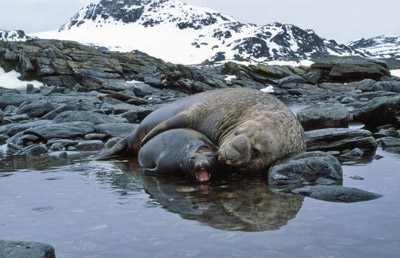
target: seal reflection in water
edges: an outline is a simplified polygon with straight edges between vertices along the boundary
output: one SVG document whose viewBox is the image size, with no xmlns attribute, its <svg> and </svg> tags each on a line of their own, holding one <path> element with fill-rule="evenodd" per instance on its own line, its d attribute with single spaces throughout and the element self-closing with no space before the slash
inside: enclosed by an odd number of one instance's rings
<svg viewBox="0 0 400 258">
<path fill-rule="evenodd" d="M 305 151 L 306 147 L 304 132 L 302 127 L 297 119 L 289 109 L 277 98 L 261 91 L 243 88 L 229 88 L 209 91 L 193 95 L 168 104 L 153 112 L 144 119 L 136 130 L 105 153 L 100 156 L 100 159 L 123 155 L 137 155 L 142 145 L 159 134 L 170 129 L 185 128 L 190 128 L 207 136 L 218 148 L 218 163 L 223 166 L 227 166 L 233 169 L 249 173 L 258 172 L 265 172 L 268 167 L 276 161 Z"/>
<path fill-rule="evenodd" d="M 189 129 L 172 129 L 159 134 L 150 140 L 140 149 L 138 157 L 140 166 L 149 172 L 166 175 L 175 174 L 179 174 L 188 175 L 194 178 L 198 182 L 208 182 L 216 166 L 216 154 L 217 148 L 206 136 L 196 131 Z"/>
</svg>

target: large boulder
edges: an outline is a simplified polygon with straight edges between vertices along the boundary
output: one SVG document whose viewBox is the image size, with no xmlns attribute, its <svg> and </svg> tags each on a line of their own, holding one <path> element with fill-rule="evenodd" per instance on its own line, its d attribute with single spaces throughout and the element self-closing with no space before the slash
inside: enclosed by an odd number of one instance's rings
<svg viewBox="0 0 400 258">
<path fill-rule="evenodd" d="M 330 128 L 328 129 L 322 129 L 310 131 L 306 132 L 307 151 L 340 151 L 351 150 L 355 148 L 359 148 L 366 153 L 374 153 L 377 147 L 377 141 L 372 137 L 372 133 L 370 131 L 359 129 L 335 128 Z"/>
<path fill-rule="evenodd" d="M 319 61 L 311 65 L 311 70 L 308 77 L 312 78 L 316 82 L 331 81 L 340 82 L 344 82 L 359 81 L 365 79 L 371 79 L 378 80 L 385 76 L 390 76 L 390 72 L 385 62 L 377 61 L 378 60 L 360 59 L 345 58 L 343 59 L 335 59 L 328 61 Z M 318 76 L 320 78 L 315 78 Z"/>
<path fill-rule="evenodd" d="M 333 156 L 323 152 L 306 152 L 279 162 L 270 168 L 268 174 L 268 180 L 270 187 L 275 188 L 275 187 L 282 188 L 292 188 L 307 185 L 321 184 L 325 185 L 330 184 L 336 184 L 341 183 L 343 175 L 342 167 L 338 160 Z"/>
<path fill-rule="evenodd" d="M 80 122 L 76 122 L 58 123 L 60 124 L 53 123 L 49 123 L 45 125 L 34 127 L 24 131 L 24 134 L 30 134 L 38 136 L 45 140 L 56 138 L 62 138 L 66 139 L 70 138 L 83 137 L 87 134 L 94 132 L 94 124 L 89 122 L 84 122 L 78 121 Z"/>
<path fill-rule="evenodd" d="M 26 114 L 30 117 L 41 117 L 48 113 L 56 108 L 56 106 L 50 102 L 46 100 L 28 100 L 20 105 L 19 109 L 17 113 L 20 114 Z"/>
<path fill-rule="evenodd" d="M 354 111 L 354 119 L 367 125 L 371 127 L 376 127 L 380 125 L 390 124 L 400 126 L 400 96 L 395 96 L 391 97 L 379 97 L 375 98 L 369 102 L 358 109 Z"/>
<path fill-rule="evenodd" d="M 321 104 L 312 106 L 302 109 L 297 113 L 297 117 L 305 130 L 312 130 L 326 128 L 335 128 L 348 127 L 350 117 L 350 113 L 344 106 L 337 104 Z"/>
<path fill-rule="evenodd" d="M 98 113 L 91 111 L 64 111 L 56 116 L 53 120 L 54 123 L 61 123 L 79 121 L 83 121 L 90 122 L 94 124 L 118 123 L 122 123 L 126 121 L 125 119 L 109 115 Z"/>
</svg>

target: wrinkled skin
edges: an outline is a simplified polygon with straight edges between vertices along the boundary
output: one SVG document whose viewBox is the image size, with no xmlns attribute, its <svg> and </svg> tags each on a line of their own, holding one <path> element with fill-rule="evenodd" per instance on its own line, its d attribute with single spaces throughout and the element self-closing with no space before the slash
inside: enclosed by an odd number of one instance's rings
<svg viewBox="0 0 400 258">
<path fill-rule="evenodd" d="M 218 161 L 220 165 L 230 167 L 237 170 L 250 173 L 265 172 L 268 167 L 276 161 L 305 151 L 306 146 L 303 128 L 290 110 L 278 99 L 268 94 L 255 90 L 243 88 L 231 88 L 211 91 L 193 95 L 166 105 L 148 116 L 133 133 L 119 143 L 120 145 L 106 153 L 103 157 L 107 157 L 129 152 L 133 154 L 138 153 L 140 146 L 164 131 L 176 128 L 190 128 L 206 135 L 218 148 Z"/>
</svg>

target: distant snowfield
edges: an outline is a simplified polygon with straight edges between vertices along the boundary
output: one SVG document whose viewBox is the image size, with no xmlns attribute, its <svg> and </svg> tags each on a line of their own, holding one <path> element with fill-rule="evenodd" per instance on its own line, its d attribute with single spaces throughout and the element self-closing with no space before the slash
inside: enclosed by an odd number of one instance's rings
<svg viewBox="0 0 400 258">
<path fill-rule="evenodd" d="M 36 87 L 40 87 L 44 84 L 38 81 L 23 81 L 18 78 L 22 75 L 14 70 L 7 73 L 5 72 L 3 68 L 0 67 L 0 87 L 2 87 L 10 89 L 17 89 L 26 88 L 27 84 L 33 84 L 35 88 Z"/>
<path fill-rule="evenodd" d="M 390 70 L 392 76 L 395 76 L 400 77 L 400 69 L 396 69 L 394 70 Z"/>
</svg>

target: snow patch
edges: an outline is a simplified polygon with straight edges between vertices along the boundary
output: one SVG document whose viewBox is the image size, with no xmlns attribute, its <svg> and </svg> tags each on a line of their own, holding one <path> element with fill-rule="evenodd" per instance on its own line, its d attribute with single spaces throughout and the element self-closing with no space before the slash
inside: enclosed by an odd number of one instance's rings
<svg viewBox="0 0 400 258">
<path fill-rule="evenodd" d="M 273 93 L 274 91 L 273 86 L 269 85 L 271 86 L 267 86 L 267 87 L 260 90 L 261 91 L 267 93 Z"/>
<path fill-rule="evenodd" d="M 25 88 L 27 84 L 33 84 L 35 88 L 36 87 L 39 87 L 43 85 L 43 83 L 38 81 L 23 81 L 18 78 L 19 76 L 20 78 L 21 74 L 13 70 L 9 72 L 5 72 L 3 68 L 0 67 L 0 87 L 2 87 L 10 89 L 18 89 Z"/>
<path fill-rule="evenodd" d="M 400 69 L 393 69 L 395 70 L 390 70 L 391 75 L 394 76 L 400 77 Z"/>
<path fill-rule="evenodd" d="M 225 81 L 231 82 L 232 80 L 236 80 L 237 78 L 237 76 L 235 75 L 226 75 L 224 79 L 225 79 Z"/>
</svg>

